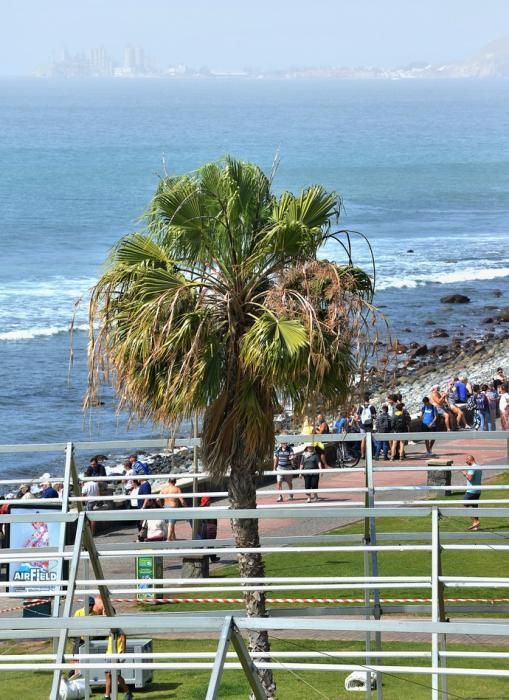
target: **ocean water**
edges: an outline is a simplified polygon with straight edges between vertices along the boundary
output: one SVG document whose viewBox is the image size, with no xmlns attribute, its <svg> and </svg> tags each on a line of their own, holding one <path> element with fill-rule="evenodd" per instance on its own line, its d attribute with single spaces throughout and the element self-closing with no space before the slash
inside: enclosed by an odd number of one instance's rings
<svg viewBox="0 0 509 700">
<path fill-rule="evenodd" d="M 376 257 L 377 301 L 402 341 L 427 339 L 429 317 L 451 333 L 476 334 L 481 318 L 494 313 L 489 307 L 508 306 L 509 248 L 509 81 L 378 82 L 286 81 L 70 81 L 0 80 L 0 85 L 0 215 L 1 219 L 0 348 L 2 379 L 0 390 L 0 444 L 158 436 L 161 430 L 150 425 L 136 425 L 128 432 L 125 416 L 117 416 L 112 392 L 104 394 L 105 405 L 93 416 L 84 416 L 80 407 L 86 384 L 86 310 L 88 293 L 112 244 L 122 235 L 137 229 L 140 217 L 163 172 L 185 172 L 226 153 L 256 161 L 268 171 L 277 152 L 281 157 L 274 188 L 296 190 L 318 182 L 342 195 L 344 208 L 341 226 L 367 235 Z M 0 473 L 31 474 L 50 458 L 21 455 L 15 459 L 0 457 Z M 473 298 L 468 308 L 439 304 L 441 295 L 463 292 Z M 73 367 L 69 377 L 70 325 L 78 298 Z M 367 266 L 369 250 L 360 238 L 354 244 L 355 258 Z M 341 249 L 332 247 L 325 254 L 341 260 Z"/>
</svg>

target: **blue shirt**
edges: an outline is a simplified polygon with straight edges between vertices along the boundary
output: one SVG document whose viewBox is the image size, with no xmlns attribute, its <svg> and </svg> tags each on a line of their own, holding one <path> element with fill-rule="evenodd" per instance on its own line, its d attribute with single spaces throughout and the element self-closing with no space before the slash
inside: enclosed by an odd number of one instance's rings
<svg viewBox="0 0 509 700">
<path fill-rule="evenodd" d="M 137 475 L 146 475 L 150 474 L 150 470 L 147 464 L 144 463 L 138 460 L 133 464 L 132 470 L 133 468 L 133 473 Z"/>
<path fill-rule="evenodd" d="M 467 488 L 466 493 L 480 493 L 480 490 L 472 488 L 474 486 L 480 486 L 482 478 L 482 470 L 478 469 L 469 469 L 466 473 L 473 478 L 470 480 L 467 479 Z"/>
<path fill-rule="evenodd" d="M 422 423 L 427 426 L 431 425 L 431 423 L 435 420 L 437 413 L 435 405 L 430 404 L 423 404 L 421 411 L 422 419 Z"/>
<path fill-rule="evenodd" d="M 347 417 L 343 417 L 339 419 L 334 423 L 334 429 L 336 433 L 341 433 L 346 427 L 347 421 Z"/>
<path fill-rule="evenodd" d="M 144 481 L 139 487 L 138 491 L 138 495 L 141 496 L 146 496 L 151 495 L 151 486 L 149 482 L 148 481 Z M 144 504 L 145 498 L 139 498 L 138 501 L 138 508 L 142 508 L 143 504 Z"/>
<path fill-rule="evenodd" d="M 457 401 L 460 403 L 466 403 L 468 398 L 468 393 L 466 385 L 462 382 L 459 381 L 455 383 L 455 388 L 457 396 Z"/>
<path fill-rule="evenodd" d="M 44 498 L 58 498 L 58 493 L 53 487 L 49 486 L 41 492 L 41 497 Z"/>
</svg>

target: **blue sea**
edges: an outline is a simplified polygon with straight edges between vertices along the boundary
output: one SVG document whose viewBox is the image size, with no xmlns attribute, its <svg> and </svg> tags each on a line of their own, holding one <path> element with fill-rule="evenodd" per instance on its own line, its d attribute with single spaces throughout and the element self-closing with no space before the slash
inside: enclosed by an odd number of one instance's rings
<svg viewBox="0 0 509 700">
<path fill-rule="evenodd" d="M 268 171 L 278 153 L 280 160 L 274 189 L 295 191 L 317 182 L 340 193 L 344 206 L 341 226 L 367 235 L 376 256 L 377 300 L 401 340 L 426 340 L 429 329 L 423 322 L 431 317 L 451 333 L 476 334 L 489 306 L 508 306 L 509 248 L 509 81 L 282 81 L 202 80 L 50 81 L 0 80 L 0 214 L 1 218 L 0 339 L 2 378 L 0 389 L 0 444 L 159 436 L 161 429 L 145 424 L 128 428 L 125 415 L 117 415 L 112 392 L 105 393 L 105 405 L 91 416 L 82 414 L 81 403 L 86 387 L 86 325 L 88 293 L 110 248 L 119 237 L 140 227 L 139 219 L 162 173 L 183 173 L 227 153 L 257 162 Z M 38 474 L 49 458 L 24 455 L 0 459 L 0 473 Z M 466 307 L 440 305 L 439 297 L 454 292 L 466 293 L 473 301 Z M 70 325 L 78 298 L 73 367 L 69 374 Z M 359 237 L 354 249 L 357 262 L 368 265 L 368 249 Z M 341 260 L 341 249 L 330 248 L 326 255 Z"/>
</svg>

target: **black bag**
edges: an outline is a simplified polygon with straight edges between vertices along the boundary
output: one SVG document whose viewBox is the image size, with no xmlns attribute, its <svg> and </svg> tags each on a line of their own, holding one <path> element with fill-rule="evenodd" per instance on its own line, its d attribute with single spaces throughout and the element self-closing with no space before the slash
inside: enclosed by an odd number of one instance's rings
<svg viewBox="0 0 509 700">
<path fill-rule="evenodd" d="M 147 521 L 143 521 L 143 523 L 139 531 L 138 536 L 138 540 L 140 541 L 144 541 L 147 539 L 148 531 L 148 526 Z"/>
</svg>

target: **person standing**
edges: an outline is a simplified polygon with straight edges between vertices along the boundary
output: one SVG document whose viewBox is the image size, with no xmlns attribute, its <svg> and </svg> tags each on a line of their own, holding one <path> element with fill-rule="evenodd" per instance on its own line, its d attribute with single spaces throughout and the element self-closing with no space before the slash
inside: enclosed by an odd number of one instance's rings
<svg viewBox="0 0 509 700">
<path fill-rule="evenodd" d="M 467 480 L 467 489 L 464 495 L 465 507 L 478 508 L 478 504 L 481 494 L 480 487 L 482 479 L 482 471 L 476 463 L 473 455 L 467 455 L 465 461 L 469 469 L 462 472 Z M 477 531 L 480 525 L 480 519 L 476 516 L 471 517 L 471 525 L 467 528 L 468 530 Z"/>
<path fill-rule="evenodd" d="M 91 512 L 96 504 L 100 493 L 99 484 L 94 480 L 89 481 L 85 481 L 82 486 L 81 491 L 82 496 L 90 499 L 84 502 L 83 503 L 85 511 Z M 96 531 L 96 520 L 90 520 L 89 522 L 92 535 L 95 535 Z"/>
<path fill-rule="evenodd" d="M 217 537 L 217 518 L 206 518 L 200 519 L 198 529 L 198 538 L 205 540 L 215 540 Z M 200 500 L 199 507 L 209 507 L 211 502 L 210 496 L 203 496 Z M 209 555 L 209 560 L 212 562 L 218 562 L 221 558 L 217 555 Z"/>
<path fill-rule="evenodd" d="M 498 386 L 499 398 L 499 410 L 502 430 L 509 430 L 509 402 L 508 383 L 503 383 Z"/>
<path fill-rule="evenodd" d="M 365 455 L 366 440 L 368 435 L 371 437 L 375 423 L 376 413 L 375 407 L 371 404 L 369 395 L 365 395 L 363 403 L 358 409 L 357 411 L 360 421 L 360 431 L 364 436 L 361 442 L 361 460 Z"/>
<path fill-rule="evenodd" d="M 162 487 L 159 492 L 161 496 L 164 496 L 163 506 L 167 509 L 175 509 L 181 507 L 185 507 L 186 504 L 181 495 L 182 491 L 177 485 L 177 480 L 173 477 L 168 478 L 168 484 Z M 176 538 L 175 528 L 176 518 L 169 519 L 168 541 L 174 541 Z"/>
<path fill-rule="evenodd" d="M 423 404 L 421 408 L 421 424 L 423 432 L 430 432 L 434 431 L 438 415 L 436 407 L 432 404 L 427 396 L 423 397 Z M 433 456 L 432 448 L 436 440 L 425 439 L 426 450 L 426 454 L 429 458 Z"/>
<path fill-rule="evenodd" d="M 318 487 L 319 481 L 319 473 L 306 473 L 307 471 L 314 470 L 318 470 L 323 468 L 321 458 L 313 444 L 307 444 L 305 447 L 300 466 L 301 475 L 304 475 L 305 488 L 308 504 L 313 500 L 318 500 L 318 496 L 315 492 Z"/>
<path fill-rule="evenodd" d="M 408 432 L 409 425 L 408 420 L 408 414 L 404 409 L 404 404 L 400 402 L 396 405 L 396 409 L 392 421 L 392 429 L 394 433 L 404 433 Z M 405 447 L 406 441 L 403 439 L 392 440 L 391 451 L 391 462 L 397 459 L 397 453 L 399 447 L 399 460 L 405 460 Z"/>
<path fill-rule="evenodd" d="M 392 428 L 392 421 L 388 414 L 388 406 L 384 404 L 381 409 L 381 412 L 376 420 L 376 433 L 390 433 Z M 375 448 L 374 459 L 378 460 L 382 451 L 385 461 L 389 459 L 389 440 L 381 440 L 375 439 Z"/>
<path fill-rule="evenodd" d="M 293 495 L 292 491 L 293 483 L 293 464 L 294 452 L 292 447 L 286 442 L 282 442 L 274 452 L 273 468 L 278 472 L 277 477 L 277 490 L 280 492 L 277 499 L 277 502 L 282 502 L 283 500 L 282 490 L 283 482 L 285 482 L 290 492 L 289 495 L 289 500 L 293 500 Z"/>
</svg>

